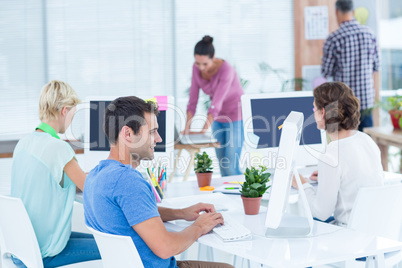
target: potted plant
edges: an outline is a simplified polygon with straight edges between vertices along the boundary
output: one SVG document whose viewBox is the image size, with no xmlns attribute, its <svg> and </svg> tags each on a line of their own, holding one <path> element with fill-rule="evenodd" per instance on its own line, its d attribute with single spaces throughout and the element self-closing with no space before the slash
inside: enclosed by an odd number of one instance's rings
<svg viewBox="0 0 402 268">
<path fill-rule="evenodd" d="M 400 129 L 402 125 L 402 96 L 396 95 L 395 96 L 391 96 L 386 99 L 385 103 L 382 103 L 381 106 L 390 113 L 392 123 L 395 129 Z"/>
<path fill-rule="evenodd" d="M 269 182 L 270 173 L 266 173 L 267 168 L 261 165 L 257 168 L 252 166 L 251 169 L 247 168 L 244 174 L 245 176 L 245 181 L 241 187 L 240 191 L 243 202 L 244 210 L 246 215 L 255 215 L 259 213 L 260 204 L 261 202 L 262 196 L 270 186 L 266 184 Z"/>
<path fill-rule="evenodd" d="M 196 153 L 195 158 L 194 157 L 195 163 L 194 170 L 196 174 L 199 187 L 209 186 L 211 182 L 212 174 L 212 169 L 213 169 L 212 165 L 212 161 L 211 159 L 206 152 L 201 153 L 203 154 Z"/>
</svg>

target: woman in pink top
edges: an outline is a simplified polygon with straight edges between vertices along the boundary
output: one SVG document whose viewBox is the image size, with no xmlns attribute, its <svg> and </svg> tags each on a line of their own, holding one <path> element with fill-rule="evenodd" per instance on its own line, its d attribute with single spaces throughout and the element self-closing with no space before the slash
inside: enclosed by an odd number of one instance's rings
<svg viewBox="0 0 402 268">
<path fill-rule="evenodd" d="M 222 59 L 214 57 L 215 50 L 213 44 L 213 38 L 209 36 L 204 36 L 203 39 L 196 44 L 194 51 L 195 62 L 193 66 L 192 81 L 190 91 L 190 97 L 187 109 L 187 121 L 184 134 L 196 134 L 190 131 L 191 122 L 196 110 L 200 88 L 211 98 L 211 104 L 208 113 L 207 119 L 203 128 L 199 133 L 205 133 L 212 124 L 213 136 L 219 141 L 221 146 L 216 151 L 222 176 L 238 175 L 242 173 L 239 167 L 239 160 L 244 139 L 240 98 L 244 93 L 240 81 L 234 68 L 227 62 Z"/>
</svg>

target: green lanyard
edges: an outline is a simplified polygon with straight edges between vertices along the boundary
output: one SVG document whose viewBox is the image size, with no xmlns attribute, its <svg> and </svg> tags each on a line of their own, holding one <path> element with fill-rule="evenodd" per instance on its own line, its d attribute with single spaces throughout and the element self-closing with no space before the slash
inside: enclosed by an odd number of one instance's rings
<svg viewBox="0 0 402 268">
<path fill-rule="evenodd" d="M 57 134 L 54 128 L 53 128 L 49 125 L 43 122 L 42 122 L 38 125 L 40 126 L 37 126 L 35 130 L 39 129 L 45 132 L 46 133 L 50 134 L 51 136 L 57 139 L 61 139 L 60 138 Z"/>
<path fill-rule="evenodd" d="M 327 140 L 327 144 L 331 143 L 332 141 L 329 135 L 327 134 L 326 133 Z"/>
</svg>

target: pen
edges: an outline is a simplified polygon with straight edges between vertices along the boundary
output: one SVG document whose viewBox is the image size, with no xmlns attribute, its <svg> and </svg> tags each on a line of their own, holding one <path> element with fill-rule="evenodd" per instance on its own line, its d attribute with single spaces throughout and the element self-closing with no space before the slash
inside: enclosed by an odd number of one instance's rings
<svg viewBox="0 0 402 268">
<path fill-rule="evenodd" d="M 162 169 L 162 172 L 158 173 L 158 181 L 160 184 L 163 175 L 164 169 Z"/>
<path fill-rule="evenodd" d="M 225 187 L 226 190 L 230 190 L 239 189 L 239 187 Z"/>
<path fill-rule="evenodd" d="M 148 176 L 147 177 L 151 185 L 151 187 L 154 193 L 156 199 L 159 204 L 161 201 L 161 197 L 156 189 L 153 185 L 152 179 L 151 178 L 149 174 L 147 173 Z"/>
<path fill-rule="evenodd" d="M 223 208 L 221 209 L 216 209 L 216 212 L 221 212 L 228 211 L 228 209 L 227 208 Z"/>
</svg>

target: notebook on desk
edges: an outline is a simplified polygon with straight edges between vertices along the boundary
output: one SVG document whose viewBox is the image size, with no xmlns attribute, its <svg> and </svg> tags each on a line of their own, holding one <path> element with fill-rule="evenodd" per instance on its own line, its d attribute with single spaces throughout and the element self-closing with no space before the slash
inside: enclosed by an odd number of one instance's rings
<svg viewBox="0 0 402 268">
<path fill-rule="evenodd" d="M 210 134 L 188 134 L 184 135 L 179 133 L 179 132 L 175 127 L 175 141 L 178 141 L 183 144 L 195 144 L 214 143 L 218 141 Z"/>
</svg>

